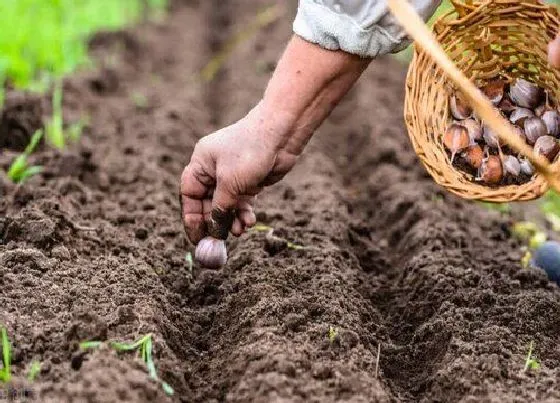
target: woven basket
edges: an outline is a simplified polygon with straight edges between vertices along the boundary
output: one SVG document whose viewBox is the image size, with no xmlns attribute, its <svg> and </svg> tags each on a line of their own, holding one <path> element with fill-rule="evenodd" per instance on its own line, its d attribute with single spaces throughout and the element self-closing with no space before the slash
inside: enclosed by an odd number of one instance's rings
<svg viewBox="0 0 560 403">
<path fill-rule="evenodd" d="M 560 73 L 547 64 L 547 45 L 556 36 L 559 26 L 559 16 L 556 7 L 542 4 L 539 0 L 489 0 L 485 1 L 452 1 L 455 9 L 439 18 L 433 28 L 436 38 L 447 55 L 471 82 L 478 86 L 487 80 L 501 75 L 510 79 L 521 76 L 535 82 L 560 101 Z M 454 168 L 443 145 L 443 134 L 450 121 L 448 101 L 455 88 L 449 78 L 422 48 L 417 46 L 407 77 L 405 111 L 405 120 L 414 149 L 428 171 L 437 183 L 463 198 L 499 202 L 530 200 L 540 197 L 548 188 L 548 183 L 541 174 L 536 174 L 529 182 L 522 185 L 489 186 L 473 182 L 473 176 Z M 551 166 L 551 171 L 560 168 L 558 158 Z"/>
</svg>

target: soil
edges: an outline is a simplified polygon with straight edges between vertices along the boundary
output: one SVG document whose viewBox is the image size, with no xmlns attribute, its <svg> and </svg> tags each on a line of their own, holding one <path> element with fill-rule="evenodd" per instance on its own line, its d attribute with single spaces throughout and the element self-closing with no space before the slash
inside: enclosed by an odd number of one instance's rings
<svg viewBox="0 0 560 403">
<path fill-rule="evenodd" d="M 412 152 L 402 119 L 405 68 L 390 58 L 377 60 L 316 135 L 293 172 L 283 182 L 266 190 L 258 205 L 258 220 L 303 249 L 270 242 L 264 232 L 255 231 L 228 241 L 230 260 L 222 271 L 191 268 L 184 255 L 190 250 L 181 227 L 178 200 L 178 179 L 199 137 L 242 117 L 258 100 L 290 35 L 295 4 L 278 3 L 286 13 L 237 47 L 213 81 L 204 83 L 198 73 L 219 47 L 251 21 L 259 7 L 272 4 L 270 0 L 185 1 L 175 2 L 166 22 L 145 24 L 131 31 L 98 35 L 90 47 L 99 68 L 70 77 L 64 85 L 64 114 L 69 123 L 89 114 L 91 121 L 80 142 L 61 152 L 44 147 L 31 158 L 46 170 L 19 187 L 0 176 L 0 322 L 7 327 L 13 346 L 14 381 L 0 392 L 27 395 L 40 402 L 182 401 L 187 402 L 332 402 L 404 402 L 559 401 L 560 290 L 540 271 L 520 268 L 521 245 L 509 231 L 510 218 L 454 197 L 433 183 Z M 0 155 L 0 166 L 5 169 L 28 134 L 48 115 L 47 103 L 13 91 L 7 95 L 25 106 L 3 115 L 0 132 L 18 139 Z M 131 341 L 152 332 L 158 376 L 176 390 L 169 398 L 158 383 L 150 379 L 142 362 L 132 353 L 117 353 L 106 348 L 83 354 L 77 344 L 85 340 Z M 533 339 L 542 369 L 523 373 L 528 346 Z M 41 371 L 33 383 L 25 379 L 33 359 L 41 362 Z"/>
</svg>

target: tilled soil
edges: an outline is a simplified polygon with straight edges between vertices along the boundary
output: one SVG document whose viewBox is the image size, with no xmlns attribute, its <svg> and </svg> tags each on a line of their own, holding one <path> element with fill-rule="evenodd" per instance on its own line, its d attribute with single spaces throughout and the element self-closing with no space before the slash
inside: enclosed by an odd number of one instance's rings
<svg viewBox="0 0 560 403">
<path fill-rule="evenodd" d="M 295 6 L 278 2 L 286 13 L 277 21 L 241 43 L 212 82 L 203 83 L 198 73 L 216 50 L 253 19 L 260 6 L 271 5 L 271 1 L 214 0 L 176 2 L 165 24 L 152 23 L 127 32 L 98 35 L 91 44 L 99 69 L 74 76 L 65 82 L 65 116 L 70 122 L 86 112 L 92 119 L 80 143 L 61 153 L 45 148 L 32 158 L 46 170 L 20 187 L 0 181 L 0 322 L 7 327 L 14 346 L 14 382 L 0 393 L 24 391 L 40 402 L 183 401 L 187 402 L 428 401 L 559 401 L 560 291 L 542 272 L 520 268 L 520 244 L 511 236 L 506 218 L 451 196 L 431 182 L 412 151 L 402 121 L 405 68 L 389 58 L 377 61 L 329 118 L 287 180 L 267 190 L 258 203 L 258 220 L 303 249 L 271 242 L 264 232 L 255 231 L 229 241 L 230 261 L 220 272 L 190 267 L 184 255 L 188 250 L 179 217 L 178 178 L 198 138 L 244 115 L 258 100 L 290 35 Z M 0 127 L 1 144 L 17 150 L 48 113 L 47 100 L 11 91 Z M 83 355 L 77 345 L 83 340 L 135 340 L 146 333 L 153 333 L 155 361 L 160 378 L 172 385 L 176 393 L 169 399 L 133 353 L 118 354 L 106 348 Z M 522 372 L 530 340 L 534 340 L 543 367 L 537 372 Z M 24 379 L 32 360 L 41 361 L 41 373 L 32 384 Z M 15 153 L 4 147 L 0 163 L 6 169 Z"/>
</svg>

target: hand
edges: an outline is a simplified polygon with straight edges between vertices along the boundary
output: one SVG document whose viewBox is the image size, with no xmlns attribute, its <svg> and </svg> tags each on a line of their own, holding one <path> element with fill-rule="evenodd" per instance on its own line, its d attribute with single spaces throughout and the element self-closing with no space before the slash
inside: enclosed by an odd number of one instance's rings
<svg viewBox="0 0 560 403">
<path fill-rule="evenodd" d="M 549 43 L 548 48 L 548 58 L 549 62 L 552 66 L 556 68 L 560 68 L 560 33 L 553 41 Z"/>
<path fill-rule="evenodd" d="M 274 184 L 283 178 L 296 162 L 297 156 L 289 152 L 279 144 L 279 139 L 290 135 L 283 133 L 290 129 L 284 124 L 274 124 L 274 118 L 264 115 L 261 105 L 259 105 L 244 118 L 232 125 L 202 138 L 195 147 L 190 162 L 184 171 L 181 180 L 181 197 L 182 213 L 186 232 L 191 242 L 195 244 L 208 234 L 218 238 L 225 238 L 230 225 L 232 235 L 239 236 L 257 221 L 252 206 L 256 195 L 266 186 Z M 213 218 L 216 222 L 218 235 L 213 234 L 209 224 Z"/>
<path fill-rule="evenodd" d="M 247 116 L 236 123 L 201 139 L 195 148 L 189 164 L 184 170 L 181 180 L 181 200 L 182 216 L 187 236 L 195 244 L 208 235 L 220 239 L 226 239 L 229 231 L 236 236 L 241 234 L 256 221 L 252 206 L 255 196 L 266 186 L 276 183 L 291 169 L 315 130 L 352 86 L 371 61 L 340 51 L 329 51 L 295 36 L 288 45 L 268 85 L 262 100 Z"/>
</svg>

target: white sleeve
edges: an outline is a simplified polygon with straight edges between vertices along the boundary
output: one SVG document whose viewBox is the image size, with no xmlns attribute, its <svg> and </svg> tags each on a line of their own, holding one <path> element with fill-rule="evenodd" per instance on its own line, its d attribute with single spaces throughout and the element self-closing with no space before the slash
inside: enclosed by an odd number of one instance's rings
<svg viewBox="0 0 560 403">
<path fill-rule="evenodd" d="M 340 50 L 366 57 L 375 57 L 404 49 L 411 42 L 389 10 L 385 0 L 299 0 L 298 10 L 293 27 L 295 34 L 310 42 L 317 44 L 329 50 Z M 409 0 L 423 19 L 427 21 L 433 14 L 442 0 Z"/>
</svg>

